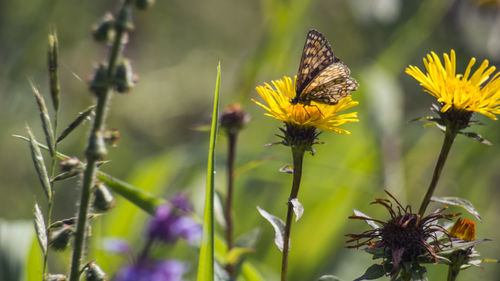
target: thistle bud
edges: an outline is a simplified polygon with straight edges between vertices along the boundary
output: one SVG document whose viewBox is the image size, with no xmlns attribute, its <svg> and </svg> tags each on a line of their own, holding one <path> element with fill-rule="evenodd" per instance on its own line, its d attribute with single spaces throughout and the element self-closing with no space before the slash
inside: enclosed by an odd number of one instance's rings
<svg viewBox="0 0 500 281">
<path fill-rule="evenodd" d="M 115 200 L 113 196 L 109 190 L 101 183 L 97 183 L 93 191 L 94 196 L 94 200 L 92 204 L 93 206 L 94 211 L 99 212 L 106 212 L 113 208 L 115 205 Z"/>
<path fill-rule="evenodd" d="M 148 9 L 155 4 L 155 0 L 135 0 L 134 3 L 137 9 L 140 10 L 144 10 Z"/>
<path fill-rule="evenodd" d="M 115 28 L 115 20 L 112 14 L 110 13 L 106 13 L 97 24 L 95 24 L 92 28 L 92 34 L 94 39 L 98 42 L 105 42 L 105 43 L 113 41 L 114 38 L 116 33 Z"/>
<path fill-rule="evenodd" d="M 233 103 L 226 107 L 221 115 L 220 122 L 220 126 L 225 130 L 227 134 L 235 134 L 245 126 L 250 120 L 250 115 L 242 109 L 241 105 L 237 103 Z"/>
<path fill-rule="evenodd" d="M 107 89 L 108 89 L 107 84 L 107 77 L 108 67 L 102 63 L 96 68 L 93 78 L 90 84 L 90 91 L 99 96 L 106 93 Z"/>
<path fill-rule="evenodd" d="M 129 59 L 122 59 L 117 66 L 115 74 L 113 80 L 114 85 L 116 88 L 117 92 L 122 93 L 128 92 L 135 84 L 137 82 L 137 78 L 134 74 Z"/>
<path fill-rule="evenodd" d="M 86 266 L 86 271 L 85 280 L 88 281 L 104 281 L 108 280 L 107 274 L 94 262 L 89 262 Z"/>
<path fill-rule="evenodd" d="M 62 227 L 53 229 L 50 229 L 49 236 L 49 246 L 53 249 L 57 251 L 61 251 L 65 249 L 69 243 L 70 240 L 74 232 L 71 226 L 63 225 Z"/>
</svg>

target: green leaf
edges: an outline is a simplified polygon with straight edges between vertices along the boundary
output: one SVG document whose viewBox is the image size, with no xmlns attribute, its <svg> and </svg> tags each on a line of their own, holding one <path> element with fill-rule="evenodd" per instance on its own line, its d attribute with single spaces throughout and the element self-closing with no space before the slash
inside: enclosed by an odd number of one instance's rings
<svg viewBox="0 0 500 281">
<path fill-rule="evenodd" d="M 294 213 L 295 213 L 296 217 L 296 222 L 301 218 L 304 212 L 304 208 L 302 204 L 301 204 L 297 198 L 293 198 L 290 202 L 292 204 Z"/>
<path fill-rule="evenodd" d="M 197 281 L 214 281 L 214 201 L 214 187 L 215 165 L 215 148 L 217 132 L 218 111 L 219 97 L 220 82 L 221 66 L 220 68 L 220 61 L 217 67 L 217 74 L 214 99 L 212 121 L 210 133 L 210 141 L 207 171 L 207 180 L 205 198 L 205 205 L 203 223 L 203 237 L 200 251 L 198 269 Z"/>
<path fill-rule="evenodd" d="M 55 147 L 54 134 L 51 123 L 49 115 L 43 98 L 36 87 L 35 87 L 33 82 L 31 80 L 30 83 L 33 91 L 39 108 L 41 121 L 47 144 L 51 156 L 54 156 L 55 151 Z"/>
<path fill-rule="evenodd" d="M 256 228 L 238 237 L 234 243 L 235 247 L 250 248 L 254 248 L 258 241 L 260 237 L 261 233 L 261 229 L 260 228 Z"/>
<path fill-rule="evenodd" d="M 71 132 L 75 129 L 86 120 L 89 119 L 91 114 L 93 114 L 96 105 L 92 105 L 82 112 L 80 112 L 76 119 L 69 124 L 67 128 L 63 130 L 63 131 L 57 139 L 56 142 L 58 143 L 68 136 Z"/>
<path fill-rule="evenodd" d="M 260 214 L 271 224 L 274 229 L 275 234 L 274 241 L 274 242 L 278 248 L 281 252 L 283 251 L 284 237 L 285 223 L 279 218 L 271 214 L 257 206 L 257 208 Z"/>
<path fill-rule="evenodd" d="M 478 219 L 482 223 L 482 219 L 478 212 L 474 207 L 471 202 L 465 199 L 457 197 L 433 197 L 435 196 L 431 197 L 431 201 L 442 203 L 448 205 L 458 206 L 463 208 Z"/>
<path fill-rule="evenodd" d="M 115 178 L 100 171 L 98 171 L 97 177 L 99 181 L 103 182 L 106 186 L 112 190 L 132 203 L 150 214 L 154 214 L 157 207 L 166 201 L 164 199 L 158 198 L 147 192 L 141 189 L 130 184 Z"/>
<path fill-rule="evenodd" d="M 427 272 L 426 268 L 421 266 L 417 264 L 415 266 L 415 264 L 411 266 L 410 272 L 411 280 L 414 281 L 426 281 L 428 280 L 425 274 Z"/>
<path fill-rule="evenodd" d="M 43 189 L 48 199 L 51 200 L 52 193 L 51 190 L 51 186 L 47 171 L 44 160 L 37 142 L 34 137 L 29 127 L 27 125 L 27 130 L 29 137 L 31 154 L 34 165 Z"/>
<path fill-rule="evenodd" d="M 34 225 L 37 236 L 38 241 L 43 254 L 45 255 L 47 252 L 47 240 L 46 229 L 44 220 L 43 215 L 38 205 L 39 204 L 35 204 L 33 211 L 34 217 Z"/>
<path fill-rule="evenodd" d="M 382 265 L 378 264 L 374 264 L 367 269 L 363 275 L 353 281 L 370 280 L 372 280 L 377 279 L 383 276 L 384 276 L 385 272 L 384 268 Z"/>
<path fill-rule="evenodd" d="M 254 249 L 250 248 L 244 248 L 234 247 L 228 252 L 225 259 L 226 263 L 230 264 L 234 264 L 233 265 L 239 262 L 243 255 L 254 251 Z"/>
<path fill-rule="evenodd" d="M 491 146 L 494 144 L 489 141 L 485 139 L 480 135 L 478 133 L 472 132 L 458 132 L 461 134 L 465 135 L 465 136 L 483 144 L 490 146 Z"/>
<path fill-rule="evenodd" d="M 318 280 L 319 281 L 341 281 L 343 280 L 338 277 L 333 275 L 325 275 L 321 276 Z"/>
</svg>

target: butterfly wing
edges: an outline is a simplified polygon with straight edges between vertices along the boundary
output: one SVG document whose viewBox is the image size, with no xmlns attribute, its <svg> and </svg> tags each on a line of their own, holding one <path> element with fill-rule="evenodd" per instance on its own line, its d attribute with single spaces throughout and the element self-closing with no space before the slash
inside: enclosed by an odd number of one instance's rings
<svg viewBox="0 0 500 281">
<path fill-rule="evenodd" d="M 306 103 L 313 101 L 321 103 L 333 105 L 338 103 L 341 99 L 350 94 L 357 89 L 359 85 L 355 79 L 349 76 L 350 74 L 350 70 L 346 65 L 339 61 L 330 65 L 314 78 L 306 87 L 303 92 L 304 93 L 301 97 L 301 100 Z"/>
<path fill-rule="evenodd" d="M 300 63 L 295 87 L 297 98 L 299 98 L 301 94 L 305 92 L 304 90 L 313 79 L 330 65 L 335 62 L 340 61 L 334 55 L 330 45 L 323 34 L 315 30 L 310 30 L 306 37 L 305 43 Z"/>
</svg>

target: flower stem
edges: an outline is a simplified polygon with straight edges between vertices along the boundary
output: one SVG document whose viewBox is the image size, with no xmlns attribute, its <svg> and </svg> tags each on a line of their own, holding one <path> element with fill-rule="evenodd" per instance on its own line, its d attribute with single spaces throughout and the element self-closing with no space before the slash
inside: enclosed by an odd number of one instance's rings
<svg viewBox="0 0 500 281">
<path fill-rule="evenodd" d="M 283 246 L 282 262 L 281 275 L 281 281 L 285 281 L 287 277 L 287 268 L 288 260 L 289 244 L 291 228 L 292 221 L 293 215 L 293 210 L 292 199 L 297 198 L 299 190 L 302 172 L 302 168 L 303 158 L 305 150 L 301 147 L 296 147 L 292 146 L 293 166 L 293 181 L 291 193 L 287 204 L 288 206 L 285 228 Z"/>
<path fill-rule="evenodd" d="M 225 237 L 226 235 L 227 253 L 233 248 L 233 229 L 232 206 L 233 191 L 234 179 L 234 165 L 235 153 L 237 137 L 237 133 L 228 132 L 228 149 L 227 172 L 228 179 L 227 186 L 226 205 L 224 214 L 226 222 Z M 232 264 L 228 263 L 226 266 L 226 270 L 231 277 L 234 269 Z"/>
<path fill-rule="evenodd" d="M 448 125 L 445 131 L 445 135 L 442 147 L 433 175 L 432 179 L 424 198 L 420 206 L 419 213 L 421 217 L 423 216 L 432 196 L 434 192 L 442 170 L 454 140 L 457 134 L 457 130 L 451 125 Z"/>
<path fill-rule="evenodd" d="M 447 281 L 455 281 L 457 277 L 460 272 L 460 269 L 456 270 L 453 264 L 450 264 L 448 270 Z"/>
<path fill-rule="evenodd" d="M 99 139 L 100 137 L 102 141 L 102 133 L 105 127 L 105 121 L 109 99 L 113 91 L 111 87 L 112 76 L 114 72 L 115 66 L 120 54 L 122 42 L 122 38 L 125 32 L 124 28 L 117 28 L 115 38 L 109 56 L 107 78 L 107 90 L 97 95 L 97 104 L 95 114 L 94 122 L 92 127 L 86 152 L 87 165 L 83 175 L 83 184 L 82 182 L 80 201 L 77 222 L 77 227 L 75 232 L 73 252 L 72 254 L 70 274 L 70 281 L 78 281 L 80 276 L 80 264 L 87 231 L 87 221 L 89 210 L 89 205 L 91 192 L 91 188 L 94 184 L 97 172 L 97 163 L 100 159 L 100 152 L 97 150 L 104 149 L 103 144 Z M 124 1 L 121 9 L 127 9 L 131 1 Z"/>
</svg>

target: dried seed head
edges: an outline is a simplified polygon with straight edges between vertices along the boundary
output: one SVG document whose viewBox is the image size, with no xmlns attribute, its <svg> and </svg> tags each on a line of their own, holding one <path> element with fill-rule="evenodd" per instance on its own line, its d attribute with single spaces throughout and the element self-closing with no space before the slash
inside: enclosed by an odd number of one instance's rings
<svg viewBox="0 0 500 281">
<path fill-rule="evenodd" d="M 360 234 L 346 234 L 350 238 L 347 243 L 355 242 L 357 244 L 346 246 L 349 248 L 357 248 L 365 246 L 371 249 L 380 248 L 388 251 L 389 256 L 385 257 L 393 264 L 391 275 L 397 272 L 402 262 L 412 262 L 417 260 L 417 257 L 428 253 L 437 262 L 437 257 L 436 253 L 446 246 L 438 238 L 438 234 L 443 234 L 448 235 L 448 231 L 436 222 L 440 219 L 450 219 L 458 214 L 444 214 L 440 210 L 425 217 L 421 218 L 419 214 L 413 213 L 410 206 L 403 207 L 391 194 L 386 191 L 396 204 L 395 207 L 390 200 L 384 199 L 377 199 L 371 204 L 377 204 L 382 205 L 387 209 L 391 216 L 388 221 L 382 221 L 356 215 L 348 217 L 352 219 L 358 219 L 372 222 L 377 221 L 381 226 L 371 230 L 366 231 Z M 432 246 L 428 241 L 433 241 Z"/>
</svg>

